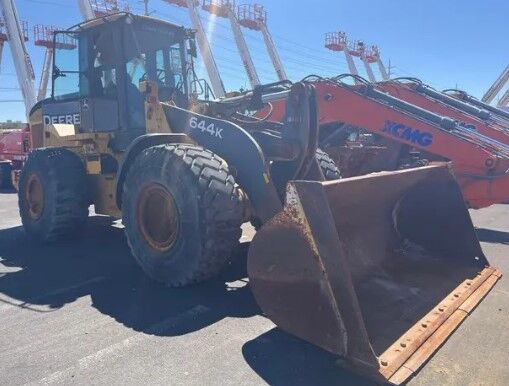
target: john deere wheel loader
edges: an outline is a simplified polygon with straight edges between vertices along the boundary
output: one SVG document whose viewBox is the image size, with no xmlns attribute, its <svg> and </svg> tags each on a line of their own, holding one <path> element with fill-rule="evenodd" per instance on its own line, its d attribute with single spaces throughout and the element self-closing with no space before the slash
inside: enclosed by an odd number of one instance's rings
<svg viewBox="0 0 509 386">
<path fill-rule="evenodd" d="M 416 371 L 495 284 L 501 273 L 489 266 L 476 237 L 460 191 L 447 164 L 327 182 L 317 159 L 318 115 L 314 86 L 302 83 L 293 85 L 287 97 L 285 117 L 280 125 L 242 118 L 237 98 L 208 102 L 197 100 L 193 94 L 192 57 L 194 53 L 193 32 L 159 20 L 123 13 L 88 21 L 63 32 L 73 44 L 57 48 L 54 59 L 52 97 L 34 106 L 30 118 L 34 148 L 22 171 L 19 195 L 20 214 L 27 233 L 38 240 L 51 241 L 78 235 L 92 203 L 97 213 L 122 218 L 133 257 L 150 277 L 171 286 L 181 286 L 210 278 L 226 263 L 238 241 L 242 222 L 256 219 L 261 225 L 249 249 L 248 268 L 251 288 L 263 312 L 280 327 L 343 358 L 345 364 L 377 379 L 400 383 Z"/>
</svg>

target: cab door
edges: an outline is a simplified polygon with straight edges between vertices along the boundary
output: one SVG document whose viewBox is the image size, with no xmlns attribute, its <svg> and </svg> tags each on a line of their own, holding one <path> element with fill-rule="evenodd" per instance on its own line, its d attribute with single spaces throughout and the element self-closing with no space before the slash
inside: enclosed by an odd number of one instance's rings
<svg viewBox="0 0 509 386">
<path fill-rule="evenodd" d="M 78 126 L 78 132 L 111 132 L 119 129 L 117 62 L 113 34 L 110 28 L 101 28 L 96 30 L 81 32 L 60 32 L 56 36 L 57 41 L 70 41 L 74 44 L 56 45 L 54 60 L 52 101 L 46 108 L 58 113 L 60 108 L 66 108 L 66 115 L 72 114 L 79 117 L 72 122 Z"/>
</svg>

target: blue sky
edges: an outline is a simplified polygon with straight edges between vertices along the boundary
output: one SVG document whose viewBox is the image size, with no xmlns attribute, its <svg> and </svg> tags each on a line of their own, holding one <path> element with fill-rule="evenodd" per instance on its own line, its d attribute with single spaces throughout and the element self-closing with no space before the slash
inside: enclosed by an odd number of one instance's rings
<svg viewBox="0 0 509 386">
<path fill-rule="evenodd" d="M 354 2 L 343 0 L 286 1 L 278 0 L 257 0 L 265 5 L 269 13 L 269 26 L 279 50 L 288 75 L 293 80 L 297 80 L 309 74 L 332 75 L 347 72 L 347 67 L 342 54 L 330 52 L 323 48 L 324 33 L 332 31 L 345 30 L 351 39 L 361 39 L 370 44 L 377 44 L 381 49 L 383 61 L 391 63 L 394 76 L 416 76 L 438 88 L 460 87 L 479 97 L 488 88 L 508 63 L 509 52 L 504 29 L 509 11 L 509 3 L 503 0 L 428 0 L 424 1 L 396 0 L 358 0 Z M 21 19 L 29 21 L 31 27 L 39 23 L 66 27 L 81 21 L 76 0 L 16 0 Z M 226 20 L 216 19 L 212 37 L 212 46 L 226 89 L 235 89 L 248 86 L 247 79 L 241 64 Z M 8 45 L 4 50 L 0 78 L 0 119 L 24 120 L 24 108 L 21 102 L 4 102 L 11 100 L 21 100 Z M 275 81 L 276 77 L 262 40 L 261 34 L 247 30 L 245 35 L 262 82 Z M 149 6 L 153 16 L 190 26 L 187 11 L 160 0 L 150 0 Z M 35 82 L 37 87 L 43 59 L 43 48 L 33 46 L 30 40 L 28 47 L 37 78 Z M 141 12 L 143 7 L 141 0 L 130 0 L 132 11 Z M 211 20 L 206 13 L 201 13 L 205 25 Z M 363 73 L 362 65 L 358 63 L 359 70 Z"/>
</svg>

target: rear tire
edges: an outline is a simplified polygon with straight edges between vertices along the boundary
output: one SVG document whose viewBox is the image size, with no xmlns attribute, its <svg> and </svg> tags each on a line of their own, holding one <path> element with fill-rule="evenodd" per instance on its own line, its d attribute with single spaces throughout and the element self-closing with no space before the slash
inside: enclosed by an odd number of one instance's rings
<svg viewBox="0 0 509 386">
<path fill-rule="evenodd" d="M 29 156 L 21 172 L 18 195 L 20 214 L 25 231 L 32 237 L 42 242 L 51 242 L 79 235 L 81 229 L 84 225 L 88 216 L 87 182 L 85 169 L 81 160 L 77 155 L 68 150 L 60 148 L 48 148 L 33 151 Z"/>
<path fill-rule="evenodd" d="M 327 153 L 322 150 L 318 148 L 315 156 L 318 162 L 326 180 L 334 180 L 341 179 L 341 174 L 339 169 L 335 163 L 332 159 Z"/>
<path fill-rule="evenodd" d="M 130 168 L 124 184 L 122 212 L 126 234 L 133 256 L 148 276 L 169 286 L 178 287 L 203 281 L 215 275 L 230 261 L 234 249 L 239 242 L 243 220 L 243 204 L 233 177 L 224 161 L 210 151 L 197 146 L 178 144 L 169 144 L 151 147 L 145 150 L 137 157 Z"/>
<path fill-rule="evenodd" d="M 12 188 L 11 179 L 11 172 L 12 168 L 10 163 L 6 162 L 2 162 L 1 164 L 0 162 L 0 188 Z"/>
</svg>

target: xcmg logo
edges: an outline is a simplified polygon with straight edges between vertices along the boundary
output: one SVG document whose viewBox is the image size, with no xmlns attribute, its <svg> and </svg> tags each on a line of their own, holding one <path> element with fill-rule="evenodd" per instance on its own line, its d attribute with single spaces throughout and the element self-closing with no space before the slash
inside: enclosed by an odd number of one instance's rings
<svg viewBox="0 0 509 386">
<path fill-rule="evenodd" d="M 397 138 L 400 138 L 413 143 L 421 146 L 426 147 L 430 146 L 433 142 L 433 136 L 431 133 L 419 130 L 420 129 L 413 129 L 407 126 L 392 121 L 386 120 L 384 126 L 381 131 L 388 133 Z"/>
</svg>

